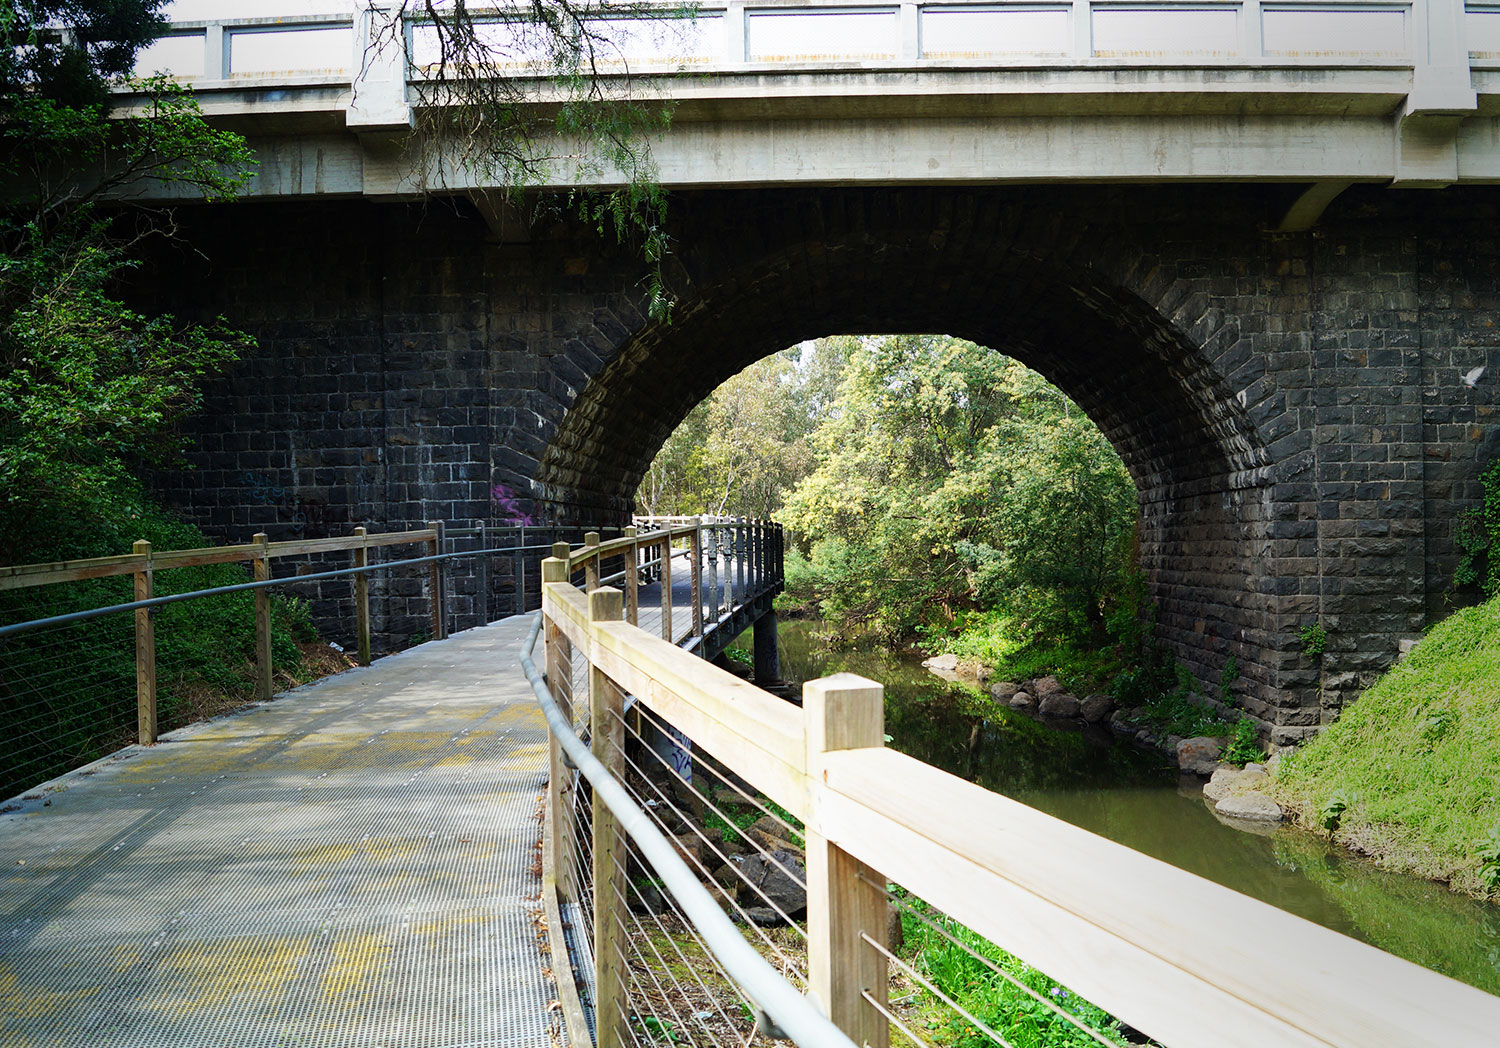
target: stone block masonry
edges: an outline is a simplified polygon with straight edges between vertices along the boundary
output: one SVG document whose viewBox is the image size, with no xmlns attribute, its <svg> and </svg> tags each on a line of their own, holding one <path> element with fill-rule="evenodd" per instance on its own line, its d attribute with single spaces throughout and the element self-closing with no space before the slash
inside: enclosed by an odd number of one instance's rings
<svg viewBox="0 0 1500 1048">
<path fill-rule="evenodd" d="M 467 202 L 435 200 L 424 207 L 351 201 L 246 204 L 182 212 L 186 252 L 163 251 L 138 278 L 144 303 L 190 316 L 222 316 L 255 335 L 260 347 L 210 385 L 205 413 L 191 427 L 193 469 L 158 476 L 157 489 L 211 531 L 226 535 L 417 526 L 430 519 L 618 524 L 654 451 L 694 404 L 751 361 L 805 338 L 841 333 L 946 332 L 1009 353 L 1048 376 L 1094 417 L 1122 454 L 1141 494 L 1141 565 L 1159 609 L 1158 634 L 1204 682 L 1215 682 L 1230 655 L 1242 669 L 1234 698 L 1283 743 L 1317 730 L 1395 657 L 1399 643 L 1447 609 L 1456 513 L 1477 501 L 1479 468 L 1498 452 L 1493 381 L 1468 390 L 1459 375 L 1482 363 L 1500 380 L 1500 236 L 1491 235 L 1500 193 L 1486 189 L 1394 192 L 1375 187 L 1346 190 L 1310 233 L 1270 233 L 1300 186 L 1177 186 L 737 190 L 680 192 L 672 198 L 674 320 L 663 325 L 644 316 L 640 261 L 566 221 L 536 227 L 525 242 L 498 243 Z M 388 636 L 420 632 L 424 613 L 406 578 L 373 586 Z M 1319 621 L 1329 634 L 1321 660 L 1301 654 L 1298 630 Z"/>
</svg>

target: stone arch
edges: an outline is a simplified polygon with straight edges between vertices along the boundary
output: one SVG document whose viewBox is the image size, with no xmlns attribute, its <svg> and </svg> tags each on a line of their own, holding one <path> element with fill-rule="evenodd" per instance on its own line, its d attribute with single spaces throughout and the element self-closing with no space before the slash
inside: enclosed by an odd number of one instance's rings
<svg viewBox="0 0 1500 1048">
<path fill-rule="evenodd" d="M 1015 357 L 1045 375 L 1090 414 L 1119 451 L 1140 492 L 1142 565 L 1160 609 L 1160 635 L 1206 681 L 1234 654 L 1252 682 L 1246 705 L 1269 722 L 1279 722 L 1276 671 L 1263 652 L 1268 568 L 1258 543 L 1273 459 L 1264 435 L 1225 370 L 1243 364 L 1237 322 L 1181 269 L 1105 223 L 1061 220 L 1054 208 L 1028 207 L 1027 194 L 864 192 L 809 194 L 791 206 L 742 209 L 749 223 L 708 204 L 685 215 L 681 281 L 687 288 L 672 323 L 644 323 L 620 336 L 562 415 L 533 476 L 533 493 L 557 518 L 622 516 L 652 456 L 688 411 L 729 376 L 767 354 L 806 338 L 835 334 L 939 332 L 965 338 Z"/>
</svg>

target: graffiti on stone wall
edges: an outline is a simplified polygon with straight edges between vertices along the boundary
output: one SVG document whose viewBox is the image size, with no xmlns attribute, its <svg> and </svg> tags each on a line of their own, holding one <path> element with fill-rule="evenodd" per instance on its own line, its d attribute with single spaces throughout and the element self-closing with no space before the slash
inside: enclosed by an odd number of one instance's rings
<svg viewBox="0 0 1500 1048">
<path fill-rule="evenodd" d="M 491 490 L 491 497 L 495 507 L 497 523 L 506 526 L 530 527 L 534 525 L 533 519 L 522 511 L 518 495 L 510 488 L 501 484 L 495 484 Z"/>
<path fill-rule="evenodd" d="M 328 515 L 327 507 L 306 501 L 285 487 L 275 484 L 268 474 L 246 471 L 239 477 L 242 484 L 250 490 L 250 502 L 277 507 L 286 519 L 282 522 L 289 525 L 293 533 L 299 537 L 327 533 Z"/>
</svg>

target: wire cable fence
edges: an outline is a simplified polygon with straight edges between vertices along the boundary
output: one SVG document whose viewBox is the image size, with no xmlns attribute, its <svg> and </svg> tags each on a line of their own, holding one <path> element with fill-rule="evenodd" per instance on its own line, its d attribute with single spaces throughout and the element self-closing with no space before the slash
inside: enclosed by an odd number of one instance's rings
<svg viewBox="0 0 1500 1048">
<path fill-rule="evenodd" d="M 809 987 L 805 826 L 794 816 L 684 737 L 658 713 L 627 696 L 607 748 L 624 772 L 618 780 L 634 805 L 671 844 L 688 873 L 706 889 L 748 942 L 792 988 L 805 995 Z M 861 932 L 862 944 L 885 959 L 889 979 L 885 994 L 864 993 L 865 1001 L 889 1022 L 891 1043 L 922 1048 L 993 1045 L 1005 1048 L 1116 1046 L 1148 1042 L 1043 973 L 1033 970 L 898 886 L 865 877 L 891 910 L 882 927 Z M 738 984 L 632 840 L 608 884 L 625 953 L 617 1018 L 631 1045 L 743 1046 L 773 1042 L 759 1021 L 754 1001 Z M 581 902 L 569 923 L 576 929 L 594 928 L 591 796 L 587 787 L 572 789 L 576 802 L 568 817 L 562 876 Z M 569 676 L 555 682 L 569 698 L 574 730 L 588 738 L 571 683 L 588 668 L 575 658 Z"/>
<path fill-rule="evenodd" d="M 553 732 L 553 776 L 547 792 L 552 882 L 570 917 L 552 937 L 556 971 L 576 973 L 581 1020 L 569 1027 L 600 1048 L 674 1044 L 747 1046 L 784 1036 L 801 1045 L 849 1043 L 878 1048 L 1100 1048 L 1104 1046 L 1344 1046 L 1488 1043 L 1500 1009 L 1495 998 L 1137 853 L 884 747 L 883 687 L 848 673 L 805 683 L 800 708 L 716 668 L 631 621 L 628 600 L 598 567 L 578 573 L 621 547 L 586 545 L 543 562 L 543 613 L 532 636 L 546 629 L 548 681 L 523 660 Z"/>
<path fill-rule="evenodd" d="M 486 528 L 481 525 L 445 536 L 442 525 L 406 532 L 272 543 L 260 536 L 249 545 L 157 552 L 141 542 L 129 556 L 0 568 L 0 716 L 13 734 L 0 769 L 0 800 L 136 742 L 154 742 L 159 733 L 220 714 L 389 652 L 523 610 L 540 599 L 538 565 L 557 541 L 582 539 L 582 528 Z"/>
</svg>

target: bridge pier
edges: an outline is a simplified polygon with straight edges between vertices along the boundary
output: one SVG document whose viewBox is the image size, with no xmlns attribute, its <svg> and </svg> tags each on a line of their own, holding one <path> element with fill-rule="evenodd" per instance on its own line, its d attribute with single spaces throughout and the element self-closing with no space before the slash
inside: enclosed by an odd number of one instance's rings
<svg viewBox="0 0 1500 1048">
<path fill-rule="evenodd" d="M 768 610 L 752 623 L 753 668 L 754 678 L 759 685 L 780 680 L 777 621 L 776 611 Z"/>
</svg>

